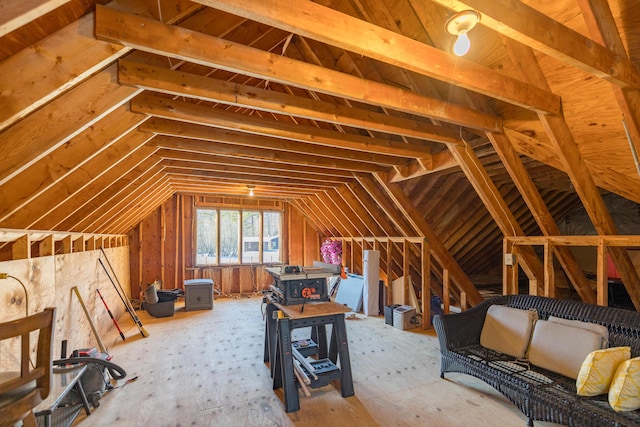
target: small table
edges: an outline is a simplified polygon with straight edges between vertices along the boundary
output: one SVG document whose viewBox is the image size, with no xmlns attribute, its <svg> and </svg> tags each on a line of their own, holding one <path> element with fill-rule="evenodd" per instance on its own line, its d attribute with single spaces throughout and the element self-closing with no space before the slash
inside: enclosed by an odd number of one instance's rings
<svg viewBox="0 0 640 427">
<path fill-rule="evenodd" d="M 39 426 L 49 427 L 70 426 L 73 422 L 83 407 L 89 416 L 91 412 L 88 401 L 80 380 L 82 376 L 88 368 L 88 364 L 75 364 L 63 367 L 54 367 L 51 378 L 51 390 L 48 397 L 37 407 L 35 413 L 37 420 Z M 82 404 L 77 404 L 59 408 L 58 406 L 66 395 L 73 389 L 77 391 L 82 400 Z"/>
<path fill-rule="evenodd" d="M 345 322 L 345 314 L 351 310 L 340 304 L 333 302 L 309 302 L 303 305 L 283 305 L 267 300 L 265 332 L 265 338 L 264 361 L 270 363 L 271 375 L 273 379 L 273 390 L 282 387 L 284 392 L 285 409 L 287 413 L 299 410 L 299 398 L 295 380 L 291 333 L 293 329 L 309 327 L 314 328 L 314 338 L 318 340 L 318 356 L 322 358 L 326 357 L 337 366 L 338 359 L 340 364 L 339 370 L 335 371 L 329 380 L 339 379 L 342 397 L 349 397 L 354 395 L 347 336 Z M 332 325 L 329 348 L 327 349 L 326 324 Z M 287 317 L 274 318 L 274 313 L 279 310 Z M 318 386 L 325 385 L 326 381 L 321 381 Z"/>
</svg>

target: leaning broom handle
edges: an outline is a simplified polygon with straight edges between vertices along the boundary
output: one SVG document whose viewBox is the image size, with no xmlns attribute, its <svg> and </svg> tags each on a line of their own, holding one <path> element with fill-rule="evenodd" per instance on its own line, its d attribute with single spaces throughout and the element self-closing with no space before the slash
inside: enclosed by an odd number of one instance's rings
<svg viewBox="0 0 640 427">
<path fill-rule="evenodd" d="M 100 249 L 103 255 L 112 274 L 115 281 L 111 280 L 115 287 L 117 287 L 122 295 L 124 295 L 125 302 L 132 311 L 135 312 L 135 310 L 127 294 L 121 284 L 114 269 L 113 268 L 107 255 L 102 246 Z M 108 276 L 109 276 L 109 273 L 100 259 L 99 260 Z"/>
<path fill-rule="evenodd" d="M 75 293 L 83 309 L 87 319 L 89 323 L 93 333 L 97 341 L 99 349 L 100 349 L 101 353 L 107 354 L 107 351 L 97 331 L 93 321 L 83 300 L 76 285 L 72 289 Z"/>
<path fill-rule="evenodd" d="M 97 292 L 99 296 L 103 303 L 103 304 L 107 311 L 110 317 L 118 331 L 123 341 L 126 340 L 125 336 L 122 331 L 117 321 L 113 315 L 113 314 L 109 308 L 99 289 L 96 289 Z"/>
<path fill-rule="evenodd" d="M 134 323 L 138 328 L 142 336 L 146 338 L 150 335 L 143 326 L 141 321 L 135 313 L 135 311 L 131 305 L 125 300 L 126 294 L 123 296 L 118 287 L 112 278 L 101 259 L 99 257 L 98 260 L 115 289 L 124 305 L 127 312 L 128 312 Z"/>
</svg>

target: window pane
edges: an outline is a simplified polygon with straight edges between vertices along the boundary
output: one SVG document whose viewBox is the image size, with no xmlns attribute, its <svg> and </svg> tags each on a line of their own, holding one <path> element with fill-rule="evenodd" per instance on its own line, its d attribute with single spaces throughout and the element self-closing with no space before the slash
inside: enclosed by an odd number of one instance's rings
<svg viewBox="0 0 640 427">
<path fill-rule="evenodd" d="M 259 263 L 259 248 L 260 212 L 244 211 L 242 215 L 242 231 L 243 235 L 242 258 L 242 263 Z"/>
<path fill-rule="evenodd" d="M 217 213 L 215 210 L 199 209 L 197 211 L 197 222 L 196 226 L 197 230 L 196 238 L 197 244 L 196 265 L 210 265 L 216 263 L 217 253 L 216 237 L 217 235 Z"/>
<path fill-rule="evenodd" d="M 263 216 L 263 263 L 273 263 L 280 262 L 280 241 L 281 217 L 280 212 L 268 211 L 264 211 Z"/>
<path fill-rule="evenodd" d="M 238 264 L 239 237 L 239 220 L 240 216 L 238 211 L 220 210 L 220 264 Z"/>
</svg>

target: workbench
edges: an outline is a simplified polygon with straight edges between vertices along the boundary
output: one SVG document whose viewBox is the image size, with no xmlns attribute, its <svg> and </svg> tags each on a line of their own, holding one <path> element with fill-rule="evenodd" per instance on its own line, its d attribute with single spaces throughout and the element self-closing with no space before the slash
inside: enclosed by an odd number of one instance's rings
<svg viewBox="0 0 640 427">
<path fill-rule="evenodd" d="M 269 364 L 273 381 L 273 390 L 283 388 L 285 412 L 294 412 L 300 409 L 299 398 L 294 371 L 293 351 L 294 347 L 306 356 L 316 353 L 319 360 L 328 358 L 338 368 L 324 374 L 319 374 L 317 379 L 311 383 L 310 388 L 318 388 L 335 380 L 339 380 L 342 397 L 349 397 L 354 395 L 352 376 L 345 322 L 345 314 L 351 310 L 343 305 L 331 301 L 325 302 L 308 302 L 304 304 L 284 305 L 274 302 L 266 296 L 266 307 L 264 362 Z M 296 329 L 310 327 L 312 331 L 311 341 L 317 343 L 317 347 L 304 348 L 292 341 L 292 331 Z M 331 325 L 331 335 L 327 343 L 326 325 Z M 278 310 L 282 315 L 278 317 Z"/>
</svg>

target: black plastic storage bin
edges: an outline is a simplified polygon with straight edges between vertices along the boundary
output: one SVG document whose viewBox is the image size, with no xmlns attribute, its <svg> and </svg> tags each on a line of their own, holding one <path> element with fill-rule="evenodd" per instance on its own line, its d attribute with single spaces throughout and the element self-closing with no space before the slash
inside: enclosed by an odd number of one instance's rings
<svg viewBox="0 0 640 427">
<path fill-rule="evenodd" d="M 173 290 L 157 290 L 158 302 L 154 304 L 146 302 L 143 304 L 143 308 L 153 317 L 169 317 L 174 315 L 175 311 L 175 300 L 184 293 L 179 289 L 175 289 Z"/>
<path fill-rule="evenodd" d="M 394 309 L 401 306 L 400 304 L 393 304 L 384 307 L 384 311 L 385 323 L 386 324 L 393 326 L 393 315 Z"/>
<path fill-rule="evenodd" d="M 152 316 L 157 318 L 164 317 L 169 317 L 174 315 L 175 311 L 175 300 L 160 302 L 153 304 L 148 303 L 144 302 L 144 309 Z"/>
<path fill-rule="evenodd" d="M 175 301 L 178 297 L 183 295 L 183 291 L 179 289 L 175 289 L 173 290 L 157 290 L 157 293 L 159 302 Z"/>
</svg>

